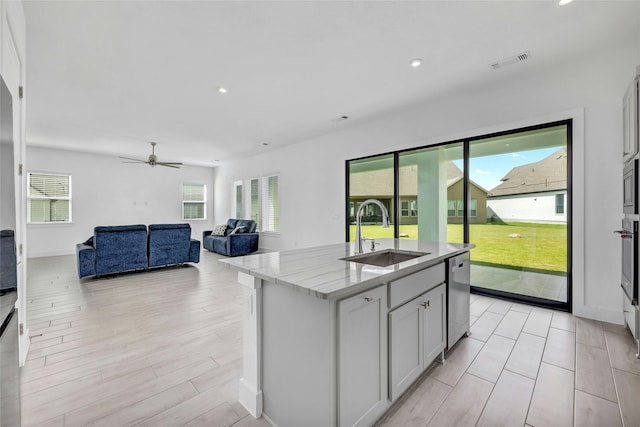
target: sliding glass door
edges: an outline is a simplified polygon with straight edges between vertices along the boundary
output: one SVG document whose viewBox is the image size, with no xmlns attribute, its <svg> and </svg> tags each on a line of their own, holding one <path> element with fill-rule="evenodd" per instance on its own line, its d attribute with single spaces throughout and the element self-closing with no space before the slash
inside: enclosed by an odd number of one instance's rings
<svg viewBox="0 0 640 427">
<path fill-rule="evenodd" d="M 366 205 L 361 216 L 363 237 L 370 238 L 394 238 L 394 226 L 396 222 L 396 216 L 394 201 L 394 154 L 389 154 L 347 162 L 348 196 L 347 208 L 348 228 L 347 241 L 353 241 L 355 237 L 356 214 L 362 202 L 368 199 L 378 199 L 389 211 L 391 226 L 388 228 L 382 228 L 382 212 L 380 208 L 373 204 Z"/>
<path fill-rule="evenodd" d="M 475 202 L 472 190 L 469 213 L 469 241 L 477 246 L 471 253 L 472 268 L 471 275 L 472 285 L 479 289 L 500 295 L 512 294 L 548 300 L 554 303 L 567 303 L 567 277 L 569 261 L 568 221 L 569 217 L 568 131 L 567 124 L 547 127 L 470 141 L 469 149 L 469 187 L 477 189 L 486 196 L 483 201 L 479 196 Z M 482 209 L 487 213 L 485 218 L 481 213 Z"/>
<path fill-rule="evenodd" d="M 571 120 L 517 130 L 347 161 L 347 241 L 353 241 L 355 233 L 355 216 L 360 203 L 369 198 L 379 199 L 388 209 L 393 227 L 386 229 L 381 228 L 381 211 L 376 205 L 369 206 L 363 216 L 363 236 L 368 237 L 393 237 L 401 239 L 475 243 L 476 248 L 471 251 L 471 283 L 472 291 L 571 311 Z"/>
</svg>

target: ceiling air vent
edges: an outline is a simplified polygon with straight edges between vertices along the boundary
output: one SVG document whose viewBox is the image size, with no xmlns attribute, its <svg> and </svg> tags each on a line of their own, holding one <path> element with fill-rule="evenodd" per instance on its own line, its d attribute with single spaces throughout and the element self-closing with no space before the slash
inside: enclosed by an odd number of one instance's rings
<svg viewBox="0 0 640 427">
<path fill-rule="evenodd" d="M 518 63 L 518 62 L 522 62 L 530 58 L 530 51 L 525 52 L 521 53 L 512 57 L 507 58 L 494 63 L 490 64 L 490 69 L 496 70 L 500 68 Z"/>
</svg>

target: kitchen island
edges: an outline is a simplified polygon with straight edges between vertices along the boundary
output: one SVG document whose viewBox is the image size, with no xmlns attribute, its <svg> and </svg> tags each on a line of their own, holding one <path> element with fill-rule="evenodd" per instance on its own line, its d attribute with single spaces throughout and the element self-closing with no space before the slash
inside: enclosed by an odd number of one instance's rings
<svg viewBox="0 0 640 427">
<path fill-rule="evenodd" d="M 238 400 L 256 417 L 263 415 L 276 426 L 327 426 L 370 425 L 383 414 L 438 356 L 443 357 L 447 342 L 446 297 L 447 265 L 454 260 L 456 265 L 466 263 L 468 281 L 468 252 L 474 245 L 392 239 L 378 239 L 374 251 L 368 248 L 360 255 L 354 254 L 354 244 L 345 243 L 288 251 L 252 255 L 221 260 L 239 273 L 239 281 L 243 288 L 243 368 Z M 464 329 L 468 332 L 468 315 Z"/>
</svg>

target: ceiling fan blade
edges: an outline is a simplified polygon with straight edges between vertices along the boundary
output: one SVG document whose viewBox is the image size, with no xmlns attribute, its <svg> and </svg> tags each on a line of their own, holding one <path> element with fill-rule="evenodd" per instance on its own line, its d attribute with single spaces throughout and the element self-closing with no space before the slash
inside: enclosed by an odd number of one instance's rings
<svg viewBox="0 0 640 427">
<path fill-rule="evenodd" d="M 119 156 L 122 159 L 129 160 L 135 162 L 147 163 L 147 161 L 145 160 L 143 160 L 131 158 Z"/>
<path fill-rule="evenodd" d="M 170 165 L 183 165 L 183 163 L 179 162 L 157 162 L 157 164 Z"/>
<path fill-rule="evenodd" d="M 180 168 L 180 166 L 175 166 L 177 165 L 181 165 L 181 163 L 171 163 L 161 162 L 157 162 L 156 165 L 157 165 L 174 168 Z"/>
</svg>

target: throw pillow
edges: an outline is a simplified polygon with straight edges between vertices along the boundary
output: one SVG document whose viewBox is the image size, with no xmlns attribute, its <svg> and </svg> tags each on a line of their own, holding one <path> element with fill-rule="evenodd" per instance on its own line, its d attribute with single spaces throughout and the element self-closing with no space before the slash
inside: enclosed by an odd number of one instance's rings
<svg viewBox="0 0 640 427">
<path fill-rule="evenodd" d="M 230 233 L 228 234 L 230 235 L 238 233 L 239 234 L 244 233 L 246 228 L 245 226 L 238 226 L 240 227 L 235 227 L 233 231 Z"/>
<path fill-rule="evenodd" d="M 220 236 L 224 236 L 227 228 L 227 225 L 225 224 L 221 224 L 223 225 L 216 225 L 213 230 L 212 229 L 211 235 Z"/>
</svg>

